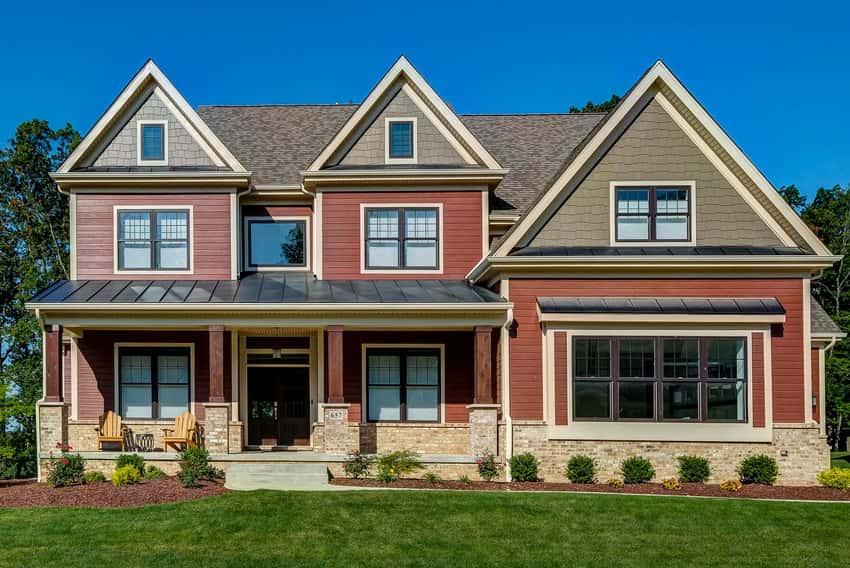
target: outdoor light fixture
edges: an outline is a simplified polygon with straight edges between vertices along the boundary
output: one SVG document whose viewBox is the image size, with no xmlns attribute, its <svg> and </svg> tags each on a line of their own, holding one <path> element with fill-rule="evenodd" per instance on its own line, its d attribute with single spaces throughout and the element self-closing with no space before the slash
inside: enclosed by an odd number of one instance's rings
<svg viewBox="0 0 850 568">
<path fill-rule="evenodd" d="M 817 405 L 817 396 L 816 394 L 812 394 L 812 402 L 811 400 L 812 407 L 818 406 Z"/>
<path fill-rule="evenodd" d="M 281 348 L 276 347 L 272 349 L 272 358 L 275 359 L 281 359 L 282 351 L 281 353 Z"/>
</svg>

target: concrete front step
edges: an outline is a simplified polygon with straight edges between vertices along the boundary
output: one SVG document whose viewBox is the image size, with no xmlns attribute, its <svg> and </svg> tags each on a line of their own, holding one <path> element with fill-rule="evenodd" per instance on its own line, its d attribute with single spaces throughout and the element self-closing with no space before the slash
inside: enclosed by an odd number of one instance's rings
<svg viewBox="0 0 850 568">
<path fill-rule="evenodd" d="M 327 466 L 323 464 L 313 463 L 234 463 L 228 467 L 225 479 L 225 485 L 228 489 L 245 491 L 262 489 L 277 490 L 325 490 L 329 488 L 329 476 Z"/>
</svg>

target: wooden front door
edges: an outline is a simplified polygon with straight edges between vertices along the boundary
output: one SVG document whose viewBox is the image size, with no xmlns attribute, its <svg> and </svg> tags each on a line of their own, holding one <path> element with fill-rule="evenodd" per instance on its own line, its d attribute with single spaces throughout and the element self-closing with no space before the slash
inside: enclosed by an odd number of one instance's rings
<svg viewBox="0 0 850 568">
<path fill-rule="evenodd" d="M 248 431 L 248 440 L 250 445 L 274 446 L 309 445 L 309 370 L 305 368 L 263 367 L 250 367 L 248 374 L 248 402 L 249 408 Z"/>
</svg>

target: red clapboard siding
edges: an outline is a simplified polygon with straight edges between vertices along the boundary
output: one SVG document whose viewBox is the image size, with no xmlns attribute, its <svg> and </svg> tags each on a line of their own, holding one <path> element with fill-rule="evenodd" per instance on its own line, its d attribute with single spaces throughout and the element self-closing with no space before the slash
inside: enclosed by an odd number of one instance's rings
<svg viewBox="0 0 850 568">
<path fill-rule="evenodd" d="M 170 194 L 77 194 L 76 239 L 77 279 L 231 279 L 230 252 L 231 231 L 230 194 Z M 192 205 L 192 236 L 193 274 L 114 274 L 115 224 L 114 207 L 123 205 L 159 207 Z"/>
<path fill-rule="evenodd" d="M 327 279 L 378 278 L 398 279 L 453 278 L 463 278 L 482 256 L 482 193 L 478 191 L 455 191 L 433 192 L 416 191 L 412 192 L 324 193 L 322 199 L 323 277 Z M 361 274 L 361 204 L 404 204 L 441 203 L 443 214 L 442 226 L 443 230 L 442 240 L 444 265 L 442 274 Z"/>
<path fill-rule="evenodd" d="M 473 334 L 469 332 L 385 332 L 343 331 L 343 386 L 345 402 L 351 404 L 348 418 L 352 421 L 360 421 L 362 414 L 362 384 L 363 379 L 362 344 L 445 344 L 445 423 L 461 423 L 468 422 L 469 414 L 466 406 L 473 403 L 474 391 L 474 357 Z"/>
<path fill-rule="evenodd" d="M 568 399 L 567 366 L 568 362 L 567 355 L 567 350 L 568 334 L 564 332 L 556 332 L 553 337 L 554 343 L 554 371 L 555 425 L 568 425 Z"/>
<path fill-rule="evenodd" d="M 209 345 L 207 332 L 191 331 L 157 332 L 127 331 L 87 330 L 84 336 L 78 340 L 78 387 L 79 409 L 78 418 L 82 420 L 97 419 L 105 410 L 114 410 L 115 376 L 114 343 L 194 343 L 194 355 L 195 399 L 196 404 L 194 410 L 198 419 L 204 419 L 204 408 L 202 403 L 209 401 Z M 225 400 L 231 400 L 231 363 L 230 332 L 225 332 L 224 341 L 224 388 Z"/>
<path fill-rule="evenodd" d="M 511 279 L 509 294 L 513 304 L 517 329 L 510 346 L 511 412 L 514 419 L 541 420 L 543 415 L 541 333 L 536 307 L 536 299 L 542 296 L 639 297 L 776 297 L 786 309 L 786 319 L 781 337 L 776 336 L 771 339 L 773 382 L 773 421 L 781 423 L 798 423 L 804 421 L 803 382 L 803 285 L 800 279 L 566 279 L 557 280 Z"/>
<path fill-rule="evenodd" d="M 820 350 L 817 348 L 812 348 L 811 353 L 812 390 L 816 402 L 813 406 L 813 418 L 815 422 L 820 423 L 821 402 L 820 397 L 820 359 L 819 354 Z"/>
<path fill-rule="evenodd" d="M 751 379 L 752 383 L 753 403 L 753 427 L 765 427 L 765 388 L 764 365 L 764 334 L 760 333 L 752 333 L 752 375 Z"/>
</svg>

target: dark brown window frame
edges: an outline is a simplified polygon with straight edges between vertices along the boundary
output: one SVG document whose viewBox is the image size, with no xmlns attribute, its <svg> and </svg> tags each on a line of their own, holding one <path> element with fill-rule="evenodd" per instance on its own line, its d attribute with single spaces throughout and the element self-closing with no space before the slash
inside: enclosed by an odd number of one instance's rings
<svg viewBox="0 0 850 568">
<path fill-rule="evenodd" d="M 748 423 L 748 384 L 750 380 L 748 369 L 749 356 L 747 338 L 743 336 L 608 336 L 580 335 L 572 338 L 571 375 L 573 394 L 577 382 L 608 382 L 610 416 L 606 418 L 576 417 L 575 395 L 571 403 L 573 420 L 581 422 L 705 423 L 730 423 L 739 424 Z M 709 378 L 708 373 L 708 344 L 713 341 L 744 341 L 744 376 L 740 378 Z M 652 340 L 654 344 L 654 377 L 619 377 L 619 343 L 624 340 Z M 698 340 L 698 369 L 698 378 L 664 377 L 664 340 Z M 743 419 L 708 419 L 708 384 L 734 384 L 738 382 L 744 382 Z M 639 419 L 619 418 L 619 385 L 621 383 L 654 383 L 654 418 Z M 663 389 L 665 384 L 698 384 L 699 415 L 696 420 L 669 418 L 663 416 Z M 587 339 L 609 341 L 609 377 L 577 377 L 576 341 Z"/>
<path fill-rule="evenodd" d="M 158 389 L 158 367 L 157 360 L 159 356 L 178 355 L 184 355 L 188 358 L 187 395 L 187 410 L 191 412 L 193 393 L 192 383 L 193 365 L 191 348 L 182 346 L 168 347 L 119 346 L 118 351 L 116 386 L 118 390 L 118 407 L 115 412 L 120 412 L 123 407 L 123 387 L 121 358 L 125 355 L 151 356 L 151 383 L 126 383 L 135 386 L 149 386 L 151 390 L 151 418 L 133 418 L 132 420 L 160 420 Z"/>
<path fill-rule="evenodd" d="M 640 185 L 638 186 L 614 186 L 614 202 L 612 206 L 614 210 L 614 221 L 615 242 L 630 243 L 656 242 L 665 243 L 687 243 L 692 241 L 693 190 L 691 186 L 671 185 Z M 686 191 L 688 207 L 687 213 L 658 213 L 657 208 L 657 199 L 656 195 L 659 190 L 667 190 Z M 656 219 L 660 217 L 681 217 L 686 216 L 687 234 L 685 239 L 658 239 L 656 235 Z M 649 209 L 647 213 L 620 213 L 618 205 L 619 201 L 619 195 L 621 191 L 648 191 Z M 648 221 L 648 239 L 621 239 L 619 235 L 619 225 L 616 221 L 621 217 L 646 217 Z"/>
<path fill-rule="evenodd" d="M 366 270 L 380 271 L 384 270 L 425 271 L 440 270 L 440 241 L 441 237 L 440 226 L 440 207 L 420 207 L 416 206 L 406 207 L 390 207 L 370 206 L 364 208 L 363 226 L 364 266 Z M 434 238 L 410 238 L 405 236 L 406 231 L 405 214 L 409 211 L 433 211 L 436 215 L 436 233 Z M 394 238 L 389 237 L 385 238 L 369 237 L 369 214 L 374 211 L 395 211 L 397 215 L 398 236 Z M 405 266 L 404 246 L 407 241 L 418 242 L 435 242 L 435 264 L 431 266 Z M 369 256 L 369 241 L 398 241 L 397 266 L 371 266 Z"/>
<path fill-rule="evenodd" d="M 271 219 L 255 218 L 247 218 L 245 221 L 246 228 L 247 250 L 246 267 L 251 270 L 261 270 L 265 268 L 306 268 L 307 264 L 308 247 L 307 222 L 303 219 L 297 219 L 275 218 Z M 289 223 L 300 224 L 302 227 L 304 246 L 303 259 L 302 263 L 280 264 L 254 264 L 251 262 L 253 247 L 253 241 L 251 233 L 251 228 L 254 223 L 259 224 L 274 224 Z"/>
<path fill-rule="evenodd" d="M 441 408 L 442 404 L 442 398 L 441 393 L 444 379 L 442 371 L 443 366 L 441 349 L 430 347 L 382 347 L 376 346 L 365 348 L 365 398 L 363 402 L 365 422 L 374 423 L 388 422 L 393 423 L 422 423 L 427 424 L 440 423 L 442 418 Z M 408 420 L 407 413 L 406 391 L 407 387 L 407 371 L 406 358 L 412 354 L 424 354 L 437 356 L 438 362 L 438 381 L 436 386 L 437 396 L 437 415 L 436 420 Z M 380 387 L 395 386 L 383 384 L 370 385 L 369 378 L 369 355 L 400 355 L 399 400 L 399 420 L 369 420 L 369 392 L 370 386 Z"/>
<path fill-rule="evenodd" d="M 117 266 L 119 271 L 187 271 L 191 269 L 191 228 L 192 216 L 190 210 L 185 208 L 163 209 L 119 209 L 116 214 L 116 244 Z M 157 238 L 157 227 L 156 222 L 157 216 L 162 213 L 182 213 L 186 215 L 186 239 L 175 239 L 161 240 Z M 164 268 L 158 267 L 159 259 L 157 244 L 164 242 L 183 242 L 184 240 L 186 245 L 186 266 L 182 268 Z M 149 239 L 122 239 L 121 216 L 126 213 L 147 213 L 149 217 Z M 150 247 L 150 266 L 138 268 L 125 268 L 121 246 L 128 243 L 148 243 Z"/>
</svg>

